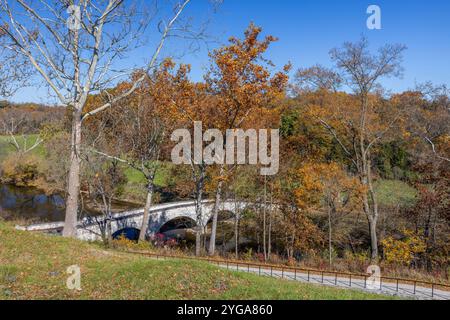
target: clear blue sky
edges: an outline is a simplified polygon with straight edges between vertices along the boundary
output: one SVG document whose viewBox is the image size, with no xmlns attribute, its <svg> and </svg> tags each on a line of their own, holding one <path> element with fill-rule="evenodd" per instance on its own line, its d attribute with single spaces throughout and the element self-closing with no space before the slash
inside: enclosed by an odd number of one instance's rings
<svg viewBox="0 0 450 320">
<path fill-rule="evenodd" d="M 217 39 L 219 43 L 210 45 L 211 49 L 226 41 L 232 35 L 241 37 L 250 21 L 264 28 L 264 34 L 272 34 L 280 39 L 271 47 L 267 55 L 278 67 L 291 61 L 295 69 L 319 63 L 330 66 L 330 62 L 328 53 L 331 48 L 339 46 L 345 41 L 357 41 L 362 34 L 366 35 L 374 49 L 386 43 L 401 43 L 407 45 L 408 49 L 405 54 L 403 65 L 405 69 L 404 79 L 389 79 L 383 83 L 387 88 L 395 92 L 414 87 L 415 83 L 429 81 L 450 84 L 450 0 L 343 0 L 339 1 L 329 0 L 225 0 L 215 13 L 211 15 L 211 7 L 206 0 L 193 0 L 187 14 L 201 20 L 210 17 L 211 21 L 208 33 Z M 192 64 L 192 76 L 194 80 L 200 80 L 208 63 L 207 49 L 204 47 L 199 51 L 184 57 L 183 62 Z M 366 26 L 367 8 L 371 3 L 381 7 L 382 17 L 382 30 L 368 30 Z M 42 101 L 44 92 L 26 89 L 21 91 L 14 100 L 19 101 Z M 133 61 L 143 60 L 144 51 L 140 51 L 133 56 Z M 179 46 L 172 44 L 167 52 L 172 52 Z"/>
</svg>

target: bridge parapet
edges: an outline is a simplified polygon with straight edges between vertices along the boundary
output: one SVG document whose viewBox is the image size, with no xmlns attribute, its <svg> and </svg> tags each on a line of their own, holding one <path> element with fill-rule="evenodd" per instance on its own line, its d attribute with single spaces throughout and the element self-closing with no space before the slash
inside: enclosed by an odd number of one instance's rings
<svg viewBox="0 0 450 320">
<path fill-rule="evenodd" d="M 164 224 L 174 219 L 184 217 L 197 221 L 194 201 L 179 202 L 162 204 L 151 206 L 147 234 L 150 235 L 156 234 Z M 111 223 L 112 233 L 128 228 L 141 229 L 144 209 L 140 209 L 113 214 Z M 87 241 L 95 241 L 101 239 L 101 226 L 106 221 L 104 217 L 86 217 L 81 220 L 77 228 L 77 238 Z M 39 232 L 59 233 L 64 228 L 64 222 L 53 222 L 49 223 L 34 224 L 29 226 L 15 226 L 19 230 Z M 203 225 L 205 225 L 211 217 L 213 208 L 213 201 L 205 200 L 202 204 Z M 234 213 L 236 209 L 241 209 L 249 205 L 242 202 L 234 203 L 236 202 L 226 201 L 221 204 L 221 211 L 230 211 Z"/>
</svg>

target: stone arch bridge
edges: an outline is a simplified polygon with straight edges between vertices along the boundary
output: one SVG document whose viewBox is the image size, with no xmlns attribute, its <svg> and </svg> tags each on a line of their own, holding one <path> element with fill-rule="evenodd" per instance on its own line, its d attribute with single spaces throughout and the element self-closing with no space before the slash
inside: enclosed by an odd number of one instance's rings
<svg viewBox="0 0 450 320">
<path fill-rule="evenodd" d="M 169 222 L 179 218 L 190 218 L 193 222 L 197 221 L 195 210 L 195 201 L 187 201 L 185 202 L 178 202 L 154 205 L 150 210 L 150 217 L 148 225 L 147 234 L 149 236 L 157 234 L 162 227 Z M 124 230 L 129 229 L 141 229 L 144 209 L 136 210 L 118 213 L 114 213 L 111 218 L 112 220 L 111 227 L 112 234 L 119 233 Z M 95 241 L 101 239 L 101 225 L 105 223 L 105 218 L 101 217 L 86 217 L 80 221 L 77 230 L 77 238 L 86 241 Z M 61 233 L 65 222 L 53 222 L 49 223 L 34 224 L 26 227 L 19 226 L 15 227 L 20 230 L 53 233 Z M 238 210 L 244 209 L 249 204 L 226 201 L 220 205 L 220 211 L 226 211 L 234 213 Z M 212 201 L 204 201 L 202 204 L 202 224 L 206 225 L 212 216 L 213 207 L 214 205 Z"/>
</svg>

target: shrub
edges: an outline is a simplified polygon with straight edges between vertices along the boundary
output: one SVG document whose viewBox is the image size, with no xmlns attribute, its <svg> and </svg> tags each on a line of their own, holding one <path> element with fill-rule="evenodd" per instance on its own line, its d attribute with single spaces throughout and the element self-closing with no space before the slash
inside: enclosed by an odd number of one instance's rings
<svg viewBox="0 0 450 320">
<path fill-rule="evenodd" d="M 43 164 L 41 160 L 36 155 L 30 154 L 19 155 L 17 154 L 12 154 L 7 157 L 0 166 L 2 175 L 2 181 L 8 183 L 12 183 L 18 186 L 28 186 L 33 185 L 36 180 L 41 177 L 43 169 Z"/>
<path fill-rule="evenodd" d="M 383 240 L 381 243 L 384 249 L 385 259 L 387 263 L 409 266 L 414 260 L 417 255 L 424 253 L 426 249 L 426 245 L 424 240 L 420 237 L 416 235 L 410 230 L 404 230 L 403 232 L 404 236 L 401 240 L 397 240 L 392 237 L 389 237 Z"/>
</svg>

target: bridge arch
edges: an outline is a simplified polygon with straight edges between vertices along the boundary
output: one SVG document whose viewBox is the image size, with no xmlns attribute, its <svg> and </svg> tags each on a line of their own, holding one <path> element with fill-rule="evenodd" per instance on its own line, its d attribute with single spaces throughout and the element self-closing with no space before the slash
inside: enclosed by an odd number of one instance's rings
<svg viewBox="0 0 450 320">
<path fill-rule="evenodd" d="M 117 231 L 112 234 L 112 238 L 115 240 L 117 240 L 123 237 L 126 239 L 133 241 L 137 241 L 139 240 L 140 230 L 136 228 L 131 227 L 127 227 Z"/>
<path fill-rule="evenodd" d="M 219 210 L 218 215 L 218 222 L 226 221 L 234 218 L 235 217 L 235 213 L 233 211 L 229 210 Z M 207 224 L 209 224 L 213 222 L 213 216 L 209 217 Z"/>
<path fill-rule="evenodd" d="M 180 216 L 172 219 L 166 222 L 162 225 L 158 231 L 158 233 L 165 233 L 169 232 L 173 230 L 188 229 L 194 228 L 197 224 L 195 220 L 190 217 L 186 216 Z"/>
</svg>

